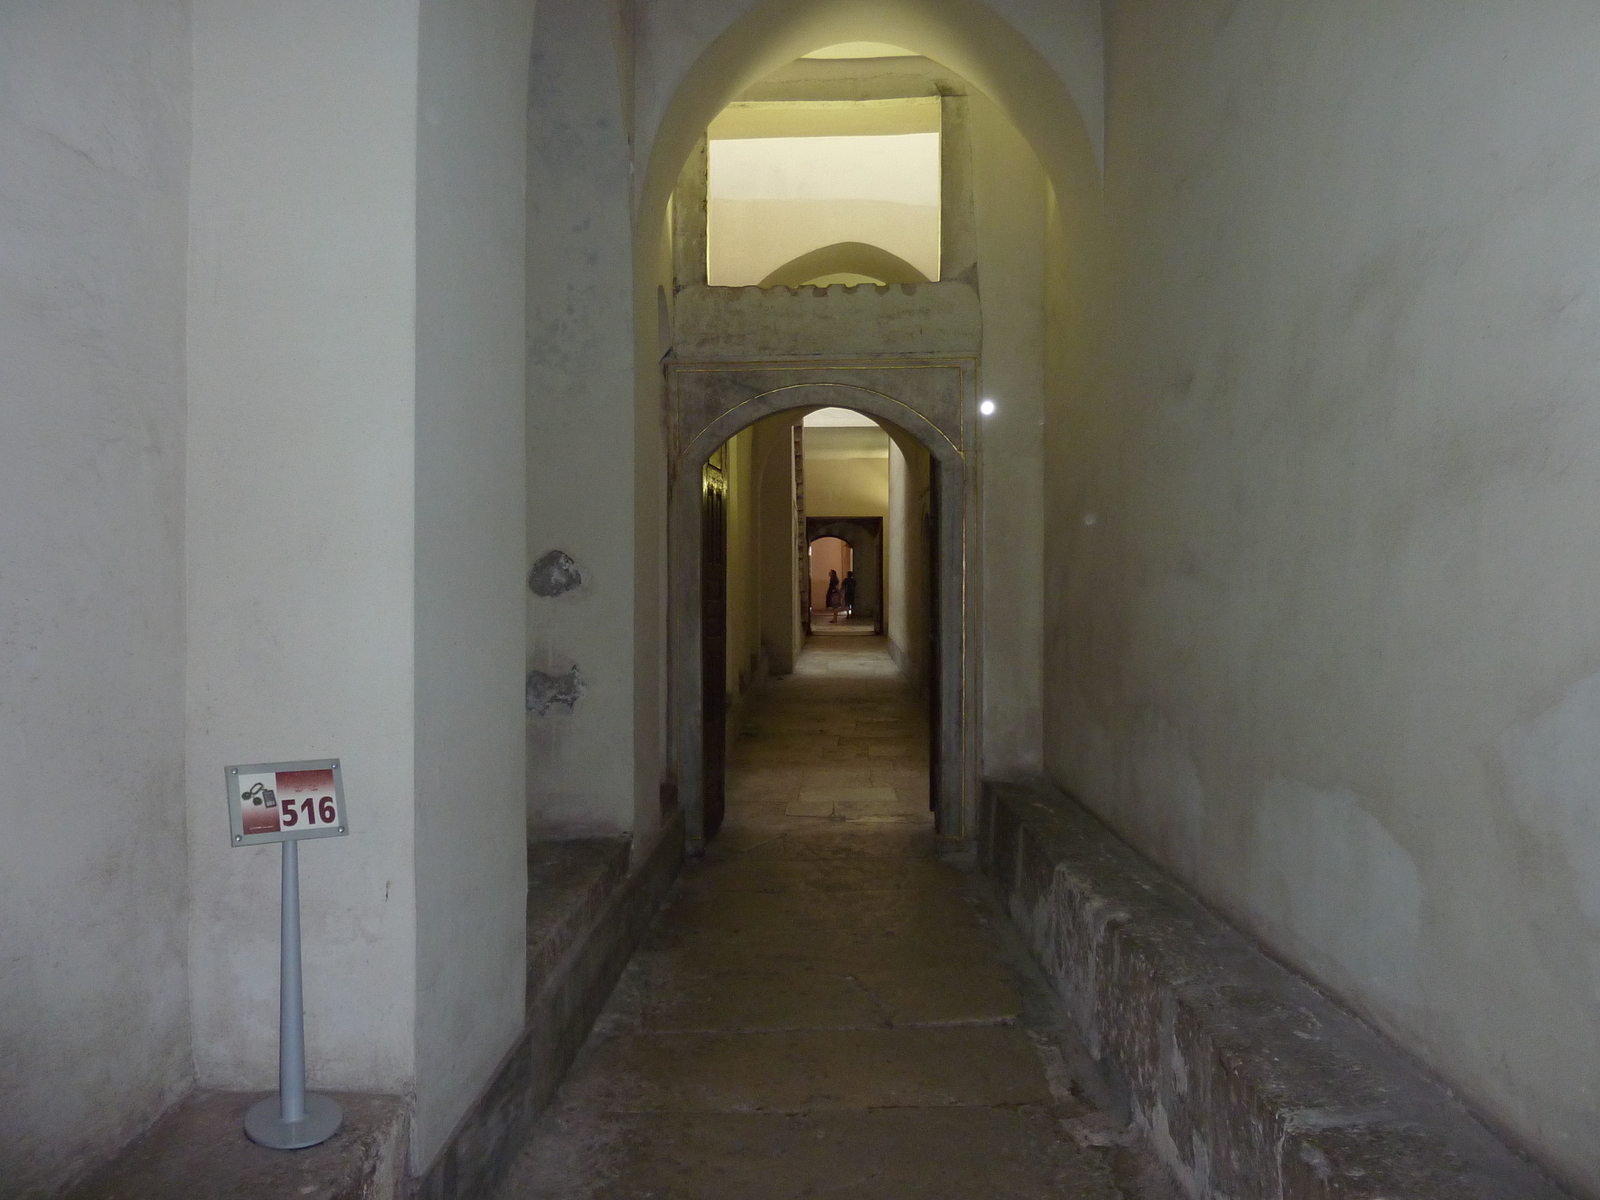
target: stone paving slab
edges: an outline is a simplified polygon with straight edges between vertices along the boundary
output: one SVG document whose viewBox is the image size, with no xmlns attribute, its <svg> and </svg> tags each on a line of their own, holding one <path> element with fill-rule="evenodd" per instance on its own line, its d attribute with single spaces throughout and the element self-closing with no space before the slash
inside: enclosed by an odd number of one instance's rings
<svg viewBox="0 0 1600 1200">
<path fill-rule="evenodd" d="M 650 1032 L 773 1031 L 805 1029 L 852 1029 L 887 1023 L 887 1017 L 872 992 L 857 979 L 834 968 L 802 972 L 790 971 L 733 971 L 695 976 L 681 971 L 664 972 L 667 982 L 654 988 L 643 1003 L 642 1026 Z"/>
<path fill-rule="evenodd" d="M 1013 974 L 1000 965 L 992 963 L 890 968 L 883 966 L 860 968 L 857 977 L 894 1025 L 1015 1022 L 1022 1014 L 1022 998 Z"/>
<path fill-rule="evenodd" d="M 1098 1160 L 1061 1136 L 1058 1116 L 1043 1107 L 904 1109 L 794 1114 L 676 1114 L 611 1116 L 597 1120 L 564 1116 L 566 1136 L 550 1139 L 562 1152 L 527 1163 L 518 1200 L 563 1200 L 580 1195 L 596 1200 L 782 1200 L 803 1197 L 872 1200 L 1120 1200 L 1124 1195 Z"/>
<path fill-rule="evenodd" d="M 567 1102 L 613 1112 L 794 1112 L 847 1109 L 1048 1103 L 1052 1096 L 1034 1045 L 1022 1029 L 1005 1026 L 694 1033 L 623 1039 L 605 1045 L 567 1095 Z"/>
</svg>

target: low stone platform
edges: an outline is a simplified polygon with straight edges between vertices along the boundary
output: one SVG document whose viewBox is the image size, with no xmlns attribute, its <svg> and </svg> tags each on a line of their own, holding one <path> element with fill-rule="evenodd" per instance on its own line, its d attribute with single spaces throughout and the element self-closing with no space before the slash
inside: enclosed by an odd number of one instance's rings
<svg viewBox="0 0 1600 1200">
<path fill-rule="evenodd" d="M 466 1115 L 438 1159 L 420 1179 L 408 1178 L 406 1146 L 410 1104 L 402 1097 L 333 1093 L 345 1110 L 345 1126 L 327 1144 L 302 1151 L 272 1151 L 255 1145 L 243 1134 L 243 1115 L 262 1093 L 196 1091 L 176 1105 L 112 1161 L 67 1192 L 62 1200 L 440 1200 L 465 1200 L 486 1195 L 507 1167 L 532 1122 L 550 1099 L 673 882 L 683 857 L 683 819 L 675 814 L 647 853 L 634 862 L 629 838 L 597 838 L 533 843 L 529 849 L 527 1024 L 483 1095 Z"/>
<path fill-rule="evenodd" d="M 987 784 L 980 819 L 980 857 L 1032 951 L 1067 1003 L 1094 1055 L 1129 1098 L 1133 1118 L 1189 1196 L 1202 1200 L 1557 1200 L 1566 1195 L 1503 1144 L 1398 1048 L 1261 952 L 1067 797 L 1045 788 Z"/>
<path fill-rule="evenodd" d="M 631 838 L 617 837 L 535 842 L 529 846 L 527 926 L 527 1002 L 530 1007 L 577 941 L 593 927 L 610 895 L 627 874 L 631 852 Z"/>
<path fill-rule="evenodd" d="M 411 1186 L 415 1200 L 476 1200 L 492 1193 L 577 1054 L 637 946 L 645 936 L 682 863 L 684 840 L 682 813 L 673 814 L 647 852 L 635 859 L 629 839 L 599 838 L 536 842 L 529 849 L 527 1021 L 521 1036 L 502 1061 L 485 1092 L 465 1116 L 434 1163 Z"/>
<path fill-rule="evenodd" d="M 249 1141 L 243 1130 L 244 1114 L 263 1094 L 196 1090 L 168 1111 L 150 1130 L 127 1146 L 114 1160 L 67 1192 L 64 1200 L 396 1200 L 400 1197 L 406 1157 L 407 1104 L 402 1097 L 333 1093 L 345 1112 L 344 1126 L 325 1144 L 300 1151 L 268 1150 Z"/>
</svg>

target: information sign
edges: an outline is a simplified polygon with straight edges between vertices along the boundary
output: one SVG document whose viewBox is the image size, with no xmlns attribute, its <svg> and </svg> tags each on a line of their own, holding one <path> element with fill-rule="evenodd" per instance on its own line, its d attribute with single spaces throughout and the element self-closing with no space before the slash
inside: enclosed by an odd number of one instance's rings
<svg viewBox="0 0 1600 1200">
<path fill-rule="evenodd" d="M 306 1092 L 306 1082 L 298 860 L 298 841 L 345 835 L 348 828 L 339 759 L 227 766 L 224 773 L 233 846 L 282 842 L 280 969 L 280 1085 L 278 1095 L 258 1102 L 247 1111 L 244 1124 L 247 1135 L 258 1144 L 277 1149 L 302 1149 L 325 1142 L 342 1124 L 342 1109 L 330 1097 Z"/>
<path fill-rule="evenodd" d="M 225 774 L 228 798 L 232 845 L 239 846 L 346 835 L 348 830 L 340 764 L 338 759 L 229 766 Z"/>
</svg>

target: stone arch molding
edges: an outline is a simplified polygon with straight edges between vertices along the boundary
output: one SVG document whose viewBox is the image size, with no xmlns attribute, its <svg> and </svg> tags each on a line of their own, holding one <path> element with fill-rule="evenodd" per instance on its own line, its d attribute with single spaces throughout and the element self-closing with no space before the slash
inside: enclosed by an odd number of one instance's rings
<svg viewBox="0 0 1600 1200">
<path fill-rule="evenodd" d="M 917 284 L 931 282 L 921 271 L 901 257 L 878 246 L 860 242 L 837 242 L 807 252 L 789 261 L 772 272 L 761 281 L 760 287 L 799 287 L 818 277 L 842 273 L 853 273 L 867 276 L 886 284 Z"/>
<path fill-rule="evenodd" d="M 938 569 L 931 582 L 938 596 L 938 736 L 931 752 L 938 756 L 939 793 L 935 798 L 935 827 L 942 836 L 965 840 L 975 835 L 979 779 L 977 758 L 978 676 L 978 489 L 975 361 L 949 360 L 846 364 L 750 363 L 672 364 L 667 369 L 672 449 L 669 507 L 670 645 L 669 697 L 673 723 L 673 762 L 691 850 L 704 846 L 702 748 L 700 476 L 716 447 L 764 417 L 825 407 L 847 407 L 881 421 L 902 449 L 916 444 L 929 452 L 938 493 Z"/>
</svg>

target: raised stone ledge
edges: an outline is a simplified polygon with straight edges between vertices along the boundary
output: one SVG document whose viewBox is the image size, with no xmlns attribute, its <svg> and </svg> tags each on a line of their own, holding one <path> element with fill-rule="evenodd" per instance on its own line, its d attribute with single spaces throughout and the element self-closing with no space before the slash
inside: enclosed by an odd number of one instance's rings
<svg viewBox="0 0 1600 1200">
<path fill-rule="evenodd" d="M 1566 1195 L 1497 1139 L 1405 1053 L 1264 954 L 1064 795 L 1041 787 L 988 783 L 980 817 L 980 861 L 996 882 L 1028 944 L 1071 1010 L 1094 1055 L 1128 1094 L 1134 1120 L 1187 1194 L 1200 1200 L 1560 1200 Z"/>
<path fill-rule="evenodd" d="M 405 1097 L 331 1092 L 344 1111 L 344 1124 L 332 1138 L 318 1146 L 289 1153 L 252 1144 L 243 1131 L 244 1113 L 265 1094 L 202 1090 L 192 1091 L 109 1163 L 65 1193 L 62 1200 L 280 1200 L 287 1197 L 315 1200 L 399 1200 L 403 1186 L 409 1106 Z M 11 1196 L 6 1180 L 0 1177 L 0 1196 Z"/>
<path fill-rule="evenodd" d="M 537 1117 L 550 1100 L 666 896 L 683 860 L 684 834 L 681 810 L 671 814 L 649 848 L 634 857 L 627 839 L 600 838 L 534 843 L 529 850 L 529 932 L 526 1024 L 520 1037 L 502 1060 L 489 1083 L 422 1177 L 409 1182 L 407 1200 L 471 1200 L 492 1195 Z"/>
<path fill-rule="evenodd" d="M 976 290 L 963 281 L 929 283 L 785 288 L 690 286 L 677 291 L 674 309 L 674 347 L 677 358 L 685 362 L 818 356 L 832 358 L 886 355 L 976 355 L 981 341 L 981 312 Z"/>
<path fill-rule="evenodd" d="M 606 903 L 628 872 L 632 840 L 626 837 L 599 837 L 531 842 L 528 859 L 528 931 L 526 1004 L 531 1015 L 540 993 L 552 982 L 572 948 L 596 926 Z"/>
</svg>

